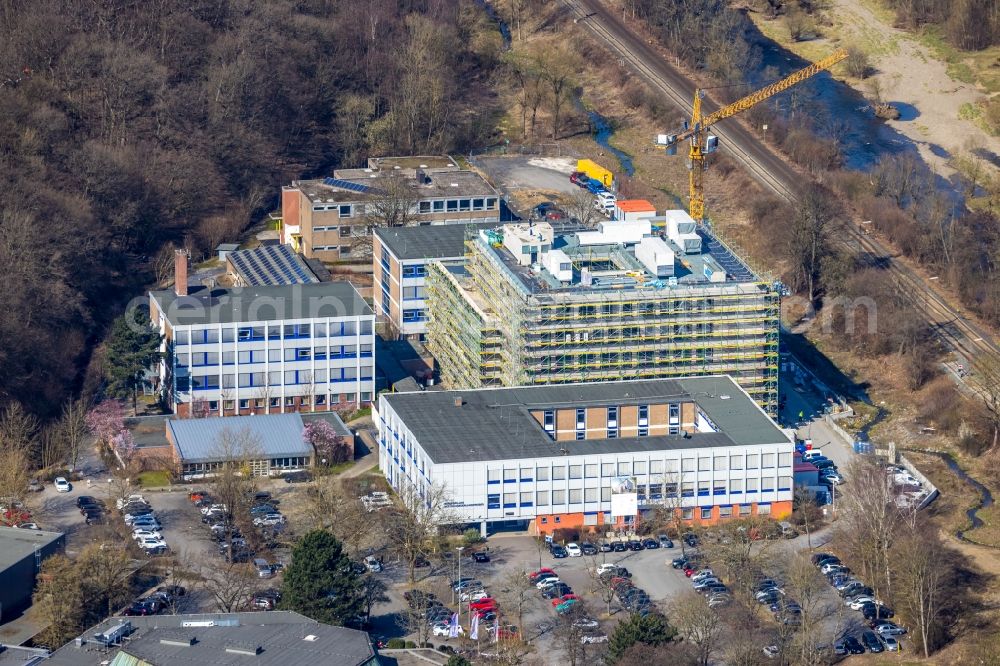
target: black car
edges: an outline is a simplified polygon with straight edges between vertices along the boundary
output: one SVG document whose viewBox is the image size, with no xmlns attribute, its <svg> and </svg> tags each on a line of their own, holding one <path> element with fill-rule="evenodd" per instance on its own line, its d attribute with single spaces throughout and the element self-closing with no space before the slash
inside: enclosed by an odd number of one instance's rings
<svg viewBox="0 0 1000 666">
<path fill-rule="evenodd" d="M 625 542 L 617 541 L 612 544 L 612 552 L 626 552 L 627 548 Z"/>
<path fill-rule="evenodd" d="M 812 563 L 818 567 L 828 561 L 832 559 L 839 563 L 841 561 L 837 557 L 831 554 L 827 553 L 816 553 L 811 556 Z"/>
<path fill-rule="evenodd" d="M 861 635 L 861 642 L 867 650 L 873 653 L 881 653 L 884 649 L 884 645 L 878 637 L 873 631 L 864 631 Z"/>
<path fill-rule="evenodd" d="M 872 603 L 866 603 L 861 609 L 863 616 L 866 620 L 889 619 L 894 618 L 894 611 L 889 607 Z"/>
<path fill-rule="evenodd" d="M 852 636 L 846 636 L 834 643 L 834 650 L 837 655 L 848 655 L 865 654 L 865 647 L 860 643 L 856 637 Z"/>
<path fill-rule="evenodd" d="M 559 583 L 543 591 L 543 596 L 548 599 L 554 599 L 559 598 L 567 594 L 571 594 L 572 590 L 569 586 L 563 583 Z"/>
<path fill-rule="evenodd" d="M 556 209 L 556 204 L 550 201 L 545 201 L 535 206 L 532 211 L 535 217 L 541 218 L 545 218 L 548 212 L 552 209 Z"/>
<path fill-rule="evenodd" d="M 178 597 L 186 595 L 186 588 L 179 585 L 169 585 L 167 586 L 161 586 L 156 589 L 156 592 L 160 593 L 164 593 L 172 597 Z"/>
<path fill-rule="evenodd" d="M 660 547 L 660 543 L 654 539 L 650 538 L 646 538 L 641 541 L 642 546 L 646 549 L 656 549 Z"/>
<path fill-rule="evenodd" d="M 478 551 L 473 554 L 473 558 L 475 562 L 480 563 L 486 563 L 490 562 L 490 557 L 488 553 L 484 551 Z"/>
<path fill-rule="evenodd" d="M 92 496 L 79 496 L 76 501 L 76 505 L 78 508 L 82 508 L 86 505 L 99 505 L 104 504 Z"/>
<path fill-rule="evenodd" d="M 644 547 L 641 541 L 636 540 L 632 540 L 628 542 L 628 549 L 632 551 L 643 551 Z"/>
<path fill-rule="evenodd" d="M 698 540 L 697 536 L 693 533 L 688 533 L 684 534 L 683 538 L 686 545 L 693 548 L 698 546 Z"/>
<path fill-rule="evenodd" d="M 103 524 L 105 521 L 104 514 L 99 511 L 95 511 L 91 512 L 88 512 L 84 514 L 85 523 L 88 525 L 99 524 Z"/>
<path fill-rule="evenodd" d="M 809 462 L 821 472 L 829 469 L 836 470 L 836 464 L 832 460 L 826 459 L 820 459 L 814 460 Z"/>
<path fill-rule="evenodd" d="M 564 547 L 559 545 L 553 545 L 550 549 L 551 555 L 555 558 L 559 559 L 568 557 L 568 553 Z"/>
<path fill-rule="evenodd" d="M 307 471 L 299 471 L 295 472 L 291 472 L 283 476 L 286 483 L 302 483 L 312 481 L 312 474 Z"/>
<path fill-rule="evenodd" d="M 582 554 L 587 556 L 596 555 L 598 551 L 597 547 L 593 543 L 586 542 L 580 545 Z"/>
<path fill-rule="evenodd" d="M 686 567 L 689 563 L 688 559 L 684 557 L 679 557 L 672 560 L 671 564 L 672 568 L 677 569 L 682 569 Z"/>
</svg>

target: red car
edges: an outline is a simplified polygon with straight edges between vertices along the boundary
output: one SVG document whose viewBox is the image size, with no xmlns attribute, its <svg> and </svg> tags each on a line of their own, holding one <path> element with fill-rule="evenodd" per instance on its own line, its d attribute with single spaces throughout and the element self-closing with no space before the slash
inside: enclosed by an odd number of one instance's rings
<svg viewBox="0 0 1000 666">
<path fill-rule="evenodd" d="M 552 605 L 557 606 L 566 601 L 571 599 L 582 600 L 576 595 L 571 593 L 562 596 L 562 597 L 552 600 Z"/>
<path fill-rule="evenodd" d="M 686 577 L 690 577 L 697 571 L 696 569 L 689 567 L 685 567 L 684 572 Z"/>
<path fill-rule="evenodd" d="M 544 574 L 549 573 L 554 574 L 555 572 L 550 568 L 542 568 L 530 574 L 529 575 L 529 579 L 532 583 L 537 582 L 538 577 Z"/>
<path fill-rule="evenodd" d="M 582 178 L 587 175 L 583 172 L 579 171 L 575 171 L 571 173 L 569 178 L 572 183 L 579 185 Z"/>
<path fill-rule="evenodd" d="M 497 606 L 495 599 L 487 597 L 477 601 L 470 603 L 470 610 L 482 611 L 489 610 L 495 610 Z"/>
</svg>

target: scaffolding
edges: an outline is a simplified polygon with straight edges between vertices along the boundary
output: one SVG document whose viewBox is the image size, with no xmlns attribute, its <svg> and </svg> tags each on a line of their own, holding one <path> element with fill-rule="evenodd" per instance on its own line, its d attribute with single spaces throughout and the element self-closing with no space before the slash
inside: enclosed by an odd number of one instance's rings
<svg viewBox="0 0 1000 666">
<path fill-rule="evenodd" d="M 774 284 L 756 279 L 744 282 L 704 283 L 666 286 L 638 279 L 620 288 L 546 288 L 543 281 L 505 260 L 493 243 L 475 235 L 466 241 L 467 254 L 461 268 L 437 263 L 430 272 L 428 344 L 440 363 L 442 380 L 451 388 L 518 385 L 729 374 L 772 415 L 778 410 L 778 345 L 780 294 Z"/>
</svg>

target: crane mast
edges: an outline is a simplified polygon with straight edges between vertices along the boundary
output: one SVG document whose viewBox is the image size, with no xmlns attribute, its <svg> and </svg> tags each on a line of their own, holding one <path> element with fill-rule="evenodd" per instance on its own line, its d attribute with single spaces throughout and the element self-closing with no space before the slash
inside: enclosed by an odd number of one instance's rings
<svg viewBox="0 0 1000 666">
<path fill-rule="evenodd" d="M 690 124 L 672 134 L 658 135 L 655 144 L 664 147 L 670 155 L 675 153 L 677 144 L 685 140 L 689 140 L 689 215 L 701 225 L 704 220 L 704 208 L 705 204 L 703 184 L 706 154 L 715 148 L 707 145 L 708 129 L 717 122 L 742 112 L 771 97 L 835 65 L 847 57 L 847 50 L 841 49 L 828 56 L 778 81 L 756 91 L 703 117 L 701 108 L 705 90 L 695 89 Z"/>
</svg>

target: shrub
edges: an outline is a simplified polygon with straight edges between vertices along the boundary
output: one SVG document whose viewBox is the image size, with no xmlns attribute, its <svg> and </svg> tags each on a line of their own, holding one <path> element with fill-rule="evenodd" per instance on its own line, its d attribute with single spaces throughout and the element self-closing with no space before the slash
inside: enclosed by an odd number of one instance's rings
<svg viewBox="0 0 1000 666">
<path fill-rule="evenodd" d="M 852 76 L 859 79 L 865 79 L 870 75 L 871 67 L 869 56 L 863 50 L 856 46 L 852 46 L 848 48 L 848 55 L 845 61 L 845 67 L 848 73 Z"/>
<path fill-rule="evenodd" d="M 471 545 L 479 543 L 484 540 L 481 535 L 480 530 L 473 528 L 468 528 L 463 534 L 463 539 L 466 545 Z"/>
<path fill-rule="evenodd" d="M 578 541 L 580 536 L 579 528 L 558 528 L 553 531 L 553 542 L 565 544 L 566 543 Z"/>
<path fill-rule="evenodd" d="M 405 643 L 404 647 L 407 649 L 415 649 L 418 645 L 413 641 L 406 640 Z"/>
<path fill-rule="evenodd" d="M 402 649 L 406 647 L 406 642 L 402 639 L 397 638 L 393 638 L 388 641 L 386 645 L 387 649 Z"/>
</svg>

